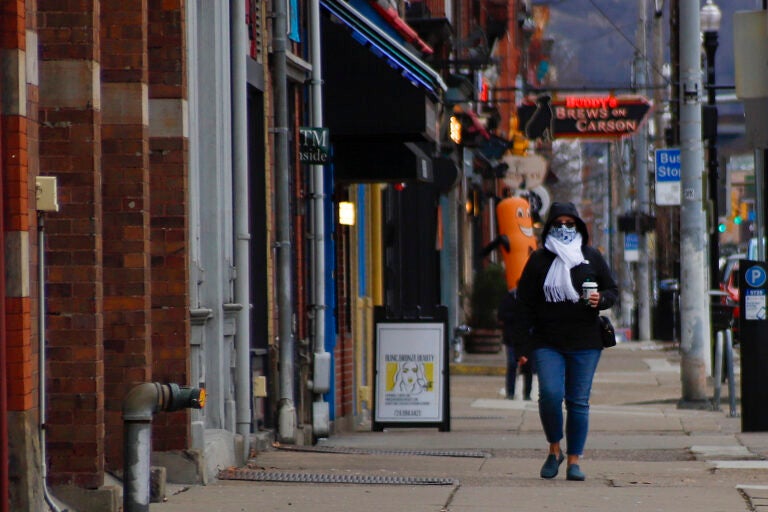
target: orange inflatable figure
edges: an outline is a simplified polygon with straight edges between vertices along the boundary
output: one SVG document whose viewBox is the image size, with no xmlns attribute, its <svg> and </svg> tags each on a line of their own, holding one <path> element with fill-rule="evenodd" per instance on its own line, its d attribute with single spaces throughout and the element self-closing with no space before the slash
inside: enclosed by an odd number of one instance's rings
<svg viewBox="0 0 768 512">
<path fill-rule="evenodd" d="M 505 272 L 508 289 L 516 288 L 524 267 L 530 254 L 537 248 L 529 202 L 521 197 L 508 197 L 499 202 L 496 209 L 499 235 L 507 238 L 508 244 L 502 244 L 501 248 L 505 265 Z"/>
</svg>

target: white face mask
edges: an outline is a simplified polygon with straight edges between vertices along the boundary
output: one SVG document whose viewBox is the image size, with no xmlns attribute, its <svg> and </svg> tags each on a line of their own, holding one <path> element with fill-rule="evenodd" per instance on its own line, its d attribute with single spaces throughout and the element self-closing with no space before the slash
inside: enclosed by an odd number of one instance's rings
<svg viewBox="0 0 768 512">
<path fill-rule="evenodd" d="M 548 234 L 550 236 L 564 244 L 570 244 L 576 237 L 578 231 L 575 225 L 572 227 L 567 227 L 562 225 L 560 226 L 551 228 Z"/>
</svg>

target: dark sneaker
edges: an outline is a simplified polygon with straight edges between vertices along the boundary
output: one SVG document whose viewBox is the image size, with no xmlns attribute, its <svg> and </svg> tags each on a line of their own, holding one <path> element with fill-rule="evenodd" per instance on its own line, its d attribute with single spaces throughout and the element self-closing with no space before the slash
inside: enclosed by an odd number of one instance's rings
<svg viewBox="0 0 768 512">
<path fill-rule="evenodd" d="M 567 480 L 576 481 L 585 481 L 586 476 L 580 469 L 579 464 L 572 464 L 567 467 L 567 471 L 566 476 Z"/>
<path fill-rule="evenodd" d="M 558 454 L 560 455 L 550 454 L 548 455 L 541 469 L 540 474 L 541 478 L 550 479 L 555 477 L 558 473 L 560 464 L 564 461 L 565 457 L 562 451 Z"/>
</svg>

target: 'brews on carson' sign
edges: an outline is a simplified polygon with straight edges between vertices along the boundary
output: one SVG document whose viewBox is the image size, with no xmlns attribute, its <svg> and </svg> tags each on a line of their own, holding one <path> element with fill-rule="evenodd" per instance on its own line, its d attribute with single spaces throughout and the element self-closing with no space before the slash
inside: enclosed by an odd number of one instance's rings
<svg viewBox="0 0 768 512">
<path fill-rule="evenodd" d="M 635 134 L 646 118 L 651 106 L 646 97 L 634 96 L 567 96 L 562 99 L 553 100 L 547 96 L 540 96 L 535 103 L 524 103 L 518 107 L 518 115 L 521 126 L 525 127 L 526 137 L 534 139 L 549 135 L 552 138 L 584 138 L 603 139 L 618 138 Z"/>
</svg>

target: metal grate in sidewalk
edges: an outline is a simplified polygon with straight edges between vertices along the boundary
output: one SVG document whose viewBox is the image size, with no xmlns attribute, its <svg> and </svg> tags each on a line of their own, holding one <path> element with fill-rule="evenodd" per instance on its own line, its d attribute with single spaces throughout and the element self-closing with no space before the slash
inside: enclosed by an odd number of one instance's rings
<svg viewBox="0 0 768 512">
<path fill-rule="evenodd" d="M 228 468 L 219 472 L 218 478 L 222 480 L 237 480 L 267 482 L 298 483 L 339 484 L 386 485 L 454 485 L 459 482 L 451 478 L 366 475 L 334 474 L 324 473 L 306 473 L 256 470 L 244 468 Z"/>
<path fill-rule="evenodd" d="M 486 458 L 491 457 L 490 453 L 479 451 L 453 450 L 398 450 L 376 449 L 363 449 L 350 447 L 336 446 L 311 446 L 289 445 L 275 443 L 273 446 L 279 450 L 336 454 L 387 455 L 426 456 L 449 457 Z"/>
<path fill-rule="evenodd" d="M 506 416 L 495 415 L 497 416 L 452 416 L 452 420 L 503 420 L 507 418 Z"/>
</svg>

